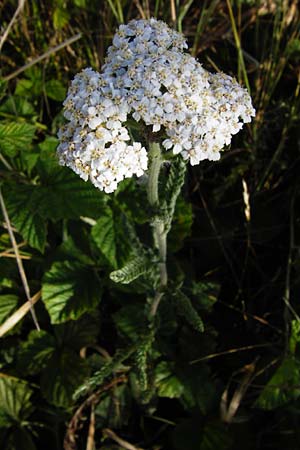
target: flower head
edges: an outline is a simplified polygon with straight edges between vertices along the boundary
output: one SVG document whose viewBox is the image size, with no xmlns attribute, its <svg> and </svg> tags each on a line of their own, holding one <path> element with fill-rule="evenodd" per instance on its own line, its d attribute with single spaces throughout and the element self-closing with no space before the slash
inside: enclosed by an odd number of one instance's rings
<svg viewBox="0 0 300 450">
<path fill-rule="evenodd" d="M 84 179 L 89 179 L 99 188 L 109 192 L 115 190 L 119 181 L 133 175 L 141 176 L 147 168 L 147 153 L 140 143 L 131 142 L 126 123 L 129 114 L 136 122 L 141 121 L 155 133 L 161 130 L 165 137 L 162 144 L 167 150 L 172 149 L 174 154 L 180 154 L 194 166 L 204 159 L 215 160 L 220 159 L 220 151 L 230 143 L 231 139 L 255 114 L 248 92 L 232 78 L 222 73 L 212 74 L 205 70 L 197 60 L 185 52 L 187 45 L 183 35 L 171 29 L 164 23 L 155 19 L 148 20 L 133 20 L 127 25 L 121 25 L 113 38 L 112 46 L 108 49 L 106 61 L 101 74 L 87 68 L 73 79 L 65 104 L 65 116 L 70 122 L 59 132 L 60 142 L 58 152 L 61 163 L 69 166 Z"/>
</svg>

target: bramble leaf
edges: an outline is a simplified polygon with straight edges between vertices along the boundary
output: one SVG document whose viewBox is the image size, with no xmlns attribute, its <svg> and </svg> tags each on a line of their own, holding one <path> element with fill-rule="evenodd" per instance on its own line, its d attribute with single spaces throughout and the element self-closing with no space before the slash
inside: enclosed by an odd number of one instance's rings
<svg viewBox="0 0 300 450">
<path fill-rule="evenodd" d="M 112 208 L 106 207 L 101 216 L 98 220 L 96 225 L 92 229 L 92 235 L 96 244 L 101 251 L 113 267 L 117 267 L 117 259 L 116 252 L 117 254 L 116 241 L 116 233 Z"/>
<path fill-rule="evenodd" d="M 51 79 L 45 83 L 45 90 L 48 97 L 56 101 L 61 102 L 65 99 L 66 93 L 66 89 L 62 83 L 58 80 L 54 79 Z"/>
<path fill-rule="evenodd" d="M 33 409 L 30 399 L 32 394 L 32 390 L 25 381 L 0 372 L 0 427 L 8 427 L 17 422 L 21 422 L 29 416 Z"/>
<path fill-rule="evenodd" d="M 10 157 L 14 157 L 19 151 L 27 149 L 29 144 L 31 143 L 34 136 L 36 127 L 34 125 L 26 123 L 10 122 L 2 122 L 0 125 L 0 149 L 5 154 Z"/>
<path fill-rule="evenodd" d="M 270 410 L 277 408 L 286 404 L 291 401 L 298 399 L 300 395 L 299 379 L 300 377 L 300 361 L 292 356 L 290 356 L 285 358 L 282 363 L 266 385 L 258 398 L 255 405 L 263 409 Z"/>
<path fill-rule="evenodd" d="M 41 388 L 44 396 L 50 403 L 62 407 L 68 407 L 72 401 L 72 396 L 75 390 L 84 380 L 87 376 L 89 371 L 85 361 L 81 358 L 72 350 L 64 349 L 62 352 L 58 350 L 53 354 L 47 365 L 47 370 L 44 371 L 41 378 Z"/>
<path fill-rule="evenodd" d="M 128 259 L 128 255 L 135 251 L 135 244 L 133 235 L 132 237 L 133 230 L 124 214 L 120 212 L 116 213 L 109 206 L 105 206 L 102 210 L 100 217 L 92 229 L 92 236 L 96 245 L 112 267 L 116 269 Z"/>
<path fill-rule="evenodd" d="M 50 316 L 51 323 L 58 324 L 71 319 L 75 320 L 82 316 L 85 312 L 93 311 L 97 306 L 101 297 L 101 285 L 92 267 L 87 267 L 77 262 L 63 261 L 65 262 L 55 262 L 49 271 L 45 273 L 42 286 L 42 298 Z"/>
<path fill-rule="evenodd" d="M 5 294 L 7 295 L 0 295 L 0 323 L 4 322 L 9 315 L 13 313 L 17 306 L 18 302 L 18 297 L 14 295 L 10 294 Z"/>
<path fill-rule="evenodd" d="M 9 217 L 12 223 L 18 231 L 31 247 L 35 248 L 43 252 L 46 241 L 46 224 L 43 218 L 38 213 L 38 203 L 35 202 L 36 199 L 34 194 L 37 188 L 35 186 L 27 185 L 6 185 L 4 188 L 4 196 Z"/>
<path fill-rule="evenodd" d="M 184 390 L 184 386 L 177 376 L 173 373 L 166 361 L 161 361 L 155 369 L 155 384 L 158 389 L 158 394 L 160 397 L 175 398 L 180 398 Z"/>
<path fill-rule="evenodd" d="M 21 346 L 19 350 L 18 359 L 18 364 L 22 371 L 28 374 L 32 375 L 38 373 L 43 369 L 44 369 L 52 355 L 55 350 L 55 341 L 52 335 L 42 330 L 43 331 L 32 330 L 27 340 Z"/>
</svg>

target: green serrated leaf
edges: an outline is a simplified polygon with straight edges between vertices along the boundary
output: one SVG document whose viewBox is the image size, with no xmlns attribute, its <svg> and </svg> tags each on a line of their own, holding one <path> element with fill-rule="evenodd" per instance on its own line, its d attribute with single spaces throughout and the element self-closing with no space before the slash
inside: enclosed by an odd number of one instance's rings
<svg viewBox="0 0 300 450">
<path fill-rule="evenodd" d="M 88 380 L 86 380 L 84 384 L 78 388 L 74 394 L 74 399 L 77 399 L 91 389 L 94 389 L 102 384 L 104 380 L 108 377 L 114 372 L 119 369 L 123 362 L 127 359 L 136 351 L 137 347 L 136 345 L 127 347 L 126 349 L 121 349 L 117 350 L 114 356 L 110 360 L 103 364 L 102 368 L 94 373 Z"/>
<path fill-rule="evenodd" d="M 258 398 L 255 405 L 263 409 L 270 410 L 277 408 L 286 404 L 291 401 L 298 399 L 300 395 L 299 379 L 300 375 L 300 361 L 292 356 L 290 356 L 285 359 L 266 385 Z"/>
<path fill-rule="evenodd" d="M 138 380 L 140 388 L 144 392 L 148 390 L 149 386 L 148 367 L 153 343 L 154 339 L 154 329 L 150 329 L 152 330 L 148 330 L 146 335 L 140 335 L 140 344 L 137 349 L 135 355 L 136 367 L 138 376 Z"/>
<path fill-rule="evenodd" d="M 39 155 L 35 148 L 35 150 L 30 152 L 22 152 L 20 156 L 21 158 L 23 170 L 29 174 L 30 176 L 33 169 L 37 163 L 39 158 Z"/>
<path fill-rule="evenodd" d="M 4 196 L 9 217 L 11 221 L 18 231 L 31 247 L 36 248 L 43 253 L 46 241 L 46 234 L 47 232 L 45 220 L 38 214 L 38 203 L 35 203 L 35 197 L 34 193 L 37 188 L 35 186 L 21 185 L 11 185 L 7 186 L 4 186 Z"/>
<path fill-rule="evenodd" d="M 43 87 L 44 83 L 42 70 L 36 65 L 26 70 L 26 78 L 20 79 L 17 84 L 15 91 L 15 95 L 21 97 L 26 97 L 32 100 L 35 97 L 37 97 L 43 94 Z"/>
<path fill-rule="evenodd" d="M 118 331 L 121 336 L 128 338 L 133 341 L 139 341 L 140 336 L 146 328 L 147 321 L 144 312 L 143 306 L 140 304 L 134 304 L 132 305 L 127 305 L 121 308 L 120 310 L 113 314 L 113 319 Z"/>
<path fill-rule="evenodd" d="M 0 295 L 0 324 L 4 322 L 8 316 L 12 314 L 16 308 L 18 303 L 18 297 L 14 295 L 10 294 L 6 294 L 8 295 Z"/>
<path fill-rule="evenodd" d="M 98 247 L 107 259 L 112 266 L 116 268 L 117 264 L 116 231 L 112 208 L 106 207 L 102 213 L 96 224 L 92 229 L 92 236 L 94 240 Z"/>
<path fill-rule="evenodd" d="M 22 117 L 35 118 L 35 110 L 32 104 L 26 99 L 22 97 L 16 96 L 12 96 L 12 95 L 8 97 L 8 99 L 1 105 L 0 106 L 0 112 L 13 117 L 17 116 Z"/>
<path fill-rule="evenodd" d="M 218 421 L 215 420 L 209 421 L 203 426 L 203 421 L 200 416 L 194 416 L 194 417 L 181 421 L 176 427 L 173 432 L 173 442 L 176 450 L 226 450 L 232 447 L 232 439 L 226 426 Z"/>
<path fill-rule="evenodd" d="M 32 391 L 26 382 L 17 378 L 1 373 L 0 374 L 0 427 L 5 425 L 6 420 L 6 427 L 17 422 L 21 422 L 29 416 L 33 409 L 30 399 L 32 394 Z"/>
<path fill-rule="evenodd" d="M 171 369 L 166 361 L 161 361 L 155 369 L 155 384 L 158 389 L 158 394 L 160 397 L 175 398 L 180 398 L 184 390 L 184 387 L 182 383 L 179 379 L 174 373 Z"/>
<path fill-rule="evenodd" d="M 104 205 L 96 224 L 92 229 L 92 236 L 95 243 L 98 248 L 112 267 L 117 269 L 127 263 L 128 259 L 134 255 L 136 255 L 141 245 L 135 233 L 134 227 L 127 217 L 122 211 L 113 209 L 106 205 Z"/>
<path fill-rule="evenodd" d="M 97 337 L 99 333 L 100 329 L 100 322 L 98 314 L 90 315 L 91 314 L 86 314 L 79 319 L 75 321 L 71 320 L 65 323 L 54 326 L 54 333 L 59 347 L 67 347 L 73 349 L 77 351 L 86 346 L 94 344 L 97 342 Z"/>
<path fill-rule="evenodd" d="M 36 126 L 26 123 L 10 122 L 0 123 L 0 150 L 4 152 L 7 156 L 12 157 L 16 156 L 19 151 L 27 149 L 31 143 L 35 134 Z"/>
<path fill-rule="evenodd" d="M 66 95 L 66 89 L 62 82 L 58 80 L 53 79 L 48 81 L 45 84 L 45 90 L 48 97 L 56 101 L 61 102 L 65 99 Z"/>
<path fill-rule="evenodd" d="M 11 428 L 11 429 L 6 435 L 4 439 L 3 445 L 4 446 L 0 448 L 5 448 L 5 450 L 36 450 L 36 447 L 29 432 L 22 426 L 16 426 Z M 2 444 L 0 436 L 0 445 Z"/>
<path fill-rule="evenodd" d="M 58 324 L 70 320 L 75 320 L 82 316 L 85 312 L 93 311 L 99 303 L 102 291 L 100 283 L 92 267 L 87 267 L 77 263 L 67 261 L 63 262 L 55 262 L 49 271 L 45 273 L 42 286 L 42 298 L 51 319 L 51 323 Z"/>
<path fill-rule="evenodd" d="M 118 270 L 111 272 L 110 275 L 111 280 L 117 283 L 128 284 L 141 276 L 146 274 L 149 270 L 149 262 L 146 256 L 140 256 L 135 258 L 130 261 L 122 268 Z"/>
<path fill-rule="evenodd" d="M 44 371 L 41 378 L 41 385 L 42 393 L 49 403 L 62 407 L 70 406 L 75 389 L 82 383 L 87 376 L 89 371 L 85 361 L 81 358 L 72 350 L 64 349 L 62 352 L 58 350 L 53 354 L 47 365 L 47 370 Z"/>
<path fill-rule="evenodd" d="M 55 342 L 54 338 L 50 334 L 45 331 L 41 331 L 33 330 L 29 335 L 27 341 L 22 343 L 18 353 L 18 365 L 24 373 L 32 375 L 38 373 L 45 368 L 55 349 Z"/>
<path fill-rule="evenodd" d="M 42 217 L 49 218 L 53 220 L 76 218 L 77 220 L 80 216 L 97 217 L 101 211 L 104 203 L 104 194 L 79 178 L 76 174 L 72 173 L 68 168 L 59 167 L 56 161 L 54 169 L 51 161 L 52 168 L 51 175 L 43 176 L 41 182 L 43 183 L 35 193 L 36 201 L 39 213 Z"/>
</svg>

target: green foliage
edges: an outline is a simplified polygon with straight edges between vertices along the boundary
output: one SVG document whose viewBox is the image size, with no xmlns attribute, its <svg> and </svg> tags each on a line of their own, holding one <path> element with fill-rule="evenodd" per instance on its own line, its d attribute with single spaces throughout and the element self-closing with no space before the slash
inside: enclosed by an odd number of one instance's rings
<svg viewBox="0 0 300 450">
<path fill-rule="evenodd" d="M 176 290 L 172 295 L 172 300 L 179 315 L 181 315 L 196 331 L 203 332 L 204 330 L 204 325 L 202 320 L 195 308 L 194 308 L 190 299 L 180 290 Z"/>
<path fill-rule="evenodd" d="M 171 162 L 170 170 L 167 176 L 167 180 L 163 194 L 163 198 L 164 202 L 161 208 L 166 209 L 167 213 L 166 226 L 167 230 L 170 230 L 173 217 L 175 211 L 176 203 L 178 197 L 180 193 L 182 187 L 184 183 L 186 170 L 186 163 L 181 157 Z"/>
<path fill-rule="evenodd" d="M 178 377 L 174 373 L 170 368 L 168 363 L 165 361 L 161 361 L 155 369 L 155 384 L 158 390 L 158 394 L 160 397 L 175 398 L 181 398 L 184 391 L 184 386 Z"/>
<path fill-rule="evenodd" d="M 58 80 L 52 79 L 45 83 L 45 91 L 48 97 L 51 99 L 56 101 L 61 102 L 65 99 L 66 95 L 66 89 L 64 85 Z"/>
<path fill-rule="evenodd" d="M 117 243 L 117 232 L 116 225 L 114 221 L 113 213 L 112 208 L 106 207 L 97 223 L 92 230 L 92 235 L 98 247 L 107 259 L 111 266 L 117 267 L 117 250 L 118 252 Z"/>
<path fill-rule="evenodd" d="M 213 282 L 197 282 L 193 283 L 191 291 L 193 295 L 197 300 L 200 308 L 209 311 L 211 311 L 218 298 L 219 293 L 220 289 L 220 284 Z"/>
<path fill-rule="evenodd" d="M 16 295 L 10 294 L 6 294 L 8 295 L 0 295 L 0 324 L 6 320 L 6 318 L 12 314 L 16 308 L 18 303 L 18 298 Z"/>
<path fill-rule="evenodd" d="M 135 280 L 141 276 L 146 274 L 151 271 L 151 266 L 149 260 L 144 256 L 138 256 L 128 262 L 125 266 L 118 270 L 111 272 L 110 275 L 111 280 L 117 283 L 128 284 Z"/>
<path fill-rule="evenodd" d="M 150 361 L 150 357 L 153 344 L 155 337 L 153 328 L 150 328 L 145 335 L 140 336 L 140 343 L 136 351 L 135 357 L 138 376 L 139 385 L 142 392 L 147 390 L 149 387 L 148 370 L 148 366 Z"/>
<path fill-rule="evenodd" d="M 23 373 L 30 375 L 39 374 L 42 394 L 49 403 L 61 407 L 68 407 L 72 402 L 72 397 L 76 389 L 83 382 L 89 373 L 88 363 L 78 355 L 78 351 L 88 345 L 92 345 L 96 338 L 99 326 L 98 318 L 86 315 L 76 321 L 70 321 L 66 324 L 58 325 L 54 327 L 54 335 L 44 331 L 39 331 L 33 330 L 30 334 L 27 341 L 23 343 L 18 352 L 18 369 Z"/>
<path fill-rule="evenodd" d="M 25 428 L 21 427 L 16 427 L 8 432 L 3 433 L 1 437 L 1 431 L 0 434 L 0 444 L 7 450 L 36 450 L 36 447 L 30 434 Z"/>
<path fill-rule="evenodd" d="M 56 350 L 51 357 L 47 365 L 47 370 L 44 370 L 41 377 L 41 390 L 46 399 L 50 403 L 60 407 L 66 407 L 72 404 L 72 399 L 76 388 L 82 383 L 83 383 L 89 372 L 88 368 L 85 362 L 71 350 L 66 349 L 63 351 Z"/>
<path fill-rule="evenodd" d="M 95 413 L 95 448 L 115 449 L 118 445 L 108 438 L 101 442 L 102 429 L 109 428 L 131 445 L 152 450 L 159 448 L 174 450 L 226 450 L 264 448 L 297 450 L 299 446 L 299 288 L 299 96 L 299 17 L 296 2 L 220 1 L 132 2 L 128 0 L 104 2 L 99 12 L 99 1 L 57 1 L 53 2 L 27 2 L 11 28 L 1 50 L 0 111 L 0 168 L 1 190 L 14 231 L 31 294 L 42 291 L 42 298 L 34 307 L 42 331 L 35 330 L 29 313 L 0 340 L 0 448 L 7 450 L 61 450 L 67 427 L 76 410 L 94 393 L 93 402 L 84 408 L 73 436 L 78 450 L 87 449 L 87 431 L 92 429 L 92 409 Z M 126 23 L 137 15 L 162 19 L 187 35 L 191 52 L 208 70 L 225 72 L 249 84 L 257 114 L 255 121 L 244 128 L 218 162 L 204 161 L 193 167 L 168 152 L 163 153 L 164 161 L 159 180 L 159 207 L 155 212 L 147 206 L 147 177 L 124 180 L 114 194 L 107 195 L 82 180 L 68 168 L 59 166 L 56 155 L 57 131 L 63 120 L 61 109 L 71 78 L 84 67 L 101 68 L 107 48 L 118 23 Z M 6 225 L 0 212 L 0 325 L 9 318 L 26 299 Z M 229 426 L 219 422 L 219 408 L 222 395 L 230 383 L 229 398 L 240 390 L 240 382 L 249 365 L 256 365 L 253 380 L 238 401 L 238 408 Z M 153 244 L 153 215 L 163 223 L 167 236 L 168 288 L 160 287 L 159 256 Z M 164 131 L 152 134 L 151 127 L 142 128 L 130 116 L 127 124 L 132 137 L 148 148 L 148 139 L 165 140 Z M 17 2 L 5 0 L 1 9 L 1 37 L 11 21 Z M 246 182 L 249 194 L 250 222 L 246 221 L 242 181 Z M 80 32 L 82 39 L 51 53 L 53 47 Z M 150 317 L 151 303 L 159 290 L 163 296 L 155 317 Z M 12 74 L 49 50 L 48 56 L 17 75 Z"/>
<path fill-rule="evenodd" d="M 300 362 L 292 356 L 284 359 L 282 363 L 268 382 L 261 393 L 255 404 L 259 407 L 268 410 L 274 409 L 287 404 L 298 399 L 300 395 L 299 379 L 300 373 Z"/>
<path fill-rule="evenodd" d="M 114 374 L 118 370 L 122 367 L 122 363 L 128 359 L 136 350 L 138 346 L 134 345 L 124 349 L 120 349 L 116 352 L 114 356 L 104 363 L 100 370 L 95 372 L 82 386 L 75 391 L 74 398 L 76 399 L 85 394 L 90 390 L 93 390 L 102 385 L 106 378 Z"/>
<path fill-rule="evenodd" d="M 172 224 L 168 238 L 168 243 L 170 250 L 175 251 L 175 252 L 181 249 L 184 244 L 184 240 L 191 235 L 191 231 L 193 222 L 193 216 L 192 205 L 186 202 L 184 198 L 180 195 L 177 200 L 176 206 L 172 220 Z"/>
<path fill-rule="evenodd" d="M 18 365 L 23 373 L 33 375 L 42 371 L 46 366 L 48 362 L 55 350 L 55 341 L 53 336 L 46 331 L 42 331 L 32 330 L 28 337 L 27 341 L 23 343 L 19 351 Z"/>
<path fill-rule="evenodd" d="M 4 152 L 4 154 L 10 157 L 14 157 L 19 151 L 26 150 L 31 143 L 36 130 L 35 126 L 27 123 L 8 122 L 6 123 L 0 123 L 0 150 Z"/>
<path fill-rule="evenodd" d="M 33 411 L 33 406 L 30 400 L 32 395 L 32 390 L 25 381 L 0 372 L 0 428 L 5 427 L 5 428 L 10 427 L 17 423 L 20 425 L 28 418 Z"/>
<path fill-rule="evenodd" d="M 134 304 L 130 305 L 126 305 L 120 308 L 117 312 L 113 314 L 113 319 L 116 326 L 119 334 L 123 337 L 129 339 L 134 342 L 138 342 L 145 329 L 147 324 L 147 320 L 146 316 L 141 309 L 140 304 Z"/>
<path fill-rule="evenodd" d="M 87 267 L 77 262 L 62 261 L 64 262 L 56 262 L 52 265 L 50 270 L 46 272 L 43 279 L 42 292 L 42 297 L 53 324 L 61 323 L 71 319 L 75 320 L 79 318 L 86 312 L 93 311 L 99 303 L 101 298 L 101 284 L 93 268 L 94 267 Z"/>
<path fill-rule="evenodd" d="M 46 244 L 46 236 L 47 232 L 46 221 L 38 212 L 38 203 L 40 200 L 40 193 L 36 188 L 24 185 L 26 186 L 15 186 L 11 188 L 4 189 L 4 193 L 7 204 L 7 207 L 10 219 L 19 232 L 31 247 L 35 248 L 42 252 L 43 252 Z"/>
<path fill-rule="evenodd" d="M 92 229 L 92 236 L 97 246 L 106 259 L 110 266 L 116 269 L 126 262 L 134 244 L 132 233 L 132 226 L 129 225 L 127 217 L 120 211 L 116 211 L 111 207 L 107 205 L 102 210 L 99 219 Z"/>
<path fill-rule="evenodd" d="M 232 444 L 232 440 L 225 427 L 222 423 L 215 421 L 208 422 L 203 427 L 200 417 L 196 417 L 183 421 L 177 426 L 173 434 L 173 439 L 176 450 L 192 450 L 196 449 L 203 450 L 212 450 L 216 449 L 225 450 L 230 449 Z"/>
</svg>

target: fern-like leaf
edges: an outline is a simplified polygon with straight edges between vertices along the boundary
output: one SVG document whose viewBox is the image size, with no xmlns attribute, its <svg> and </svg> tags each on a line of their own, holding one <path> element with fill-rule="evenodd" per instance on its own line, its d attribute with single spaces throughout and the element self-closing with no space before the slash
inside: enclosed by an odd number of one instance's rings
<svg viewBox="0 0 300 450">
<path fill-rule="evenodd" d="M 113 358 L 108 361 L 102 366 L 100 370 L 96 371 L 89 379 L 76 390 L 73 396 L 74 400 L 76 400 L 88 392 L 96 389 L 103 384 L 104 381 L 118 369 L 119 369 L 121 364 L 133 354 L 137 349 L 137 345 L 128 347 L 127 349 L 121 349 L 117 350 Z"/>
<path fill-rule="evenodd" d="M 166 181 L 164 196 L 165 200 L 163 208 L 166 213 L 165 222 L 166 220 L 166 228 L 169 232 L 175 209 L 177 199 L 180 193 L 182 187 L 184 183 L 186 170 L 186 163 L 180 156 L 176 160 L 172 161 L 171 167 Z"/>
<path fill-rule="evenodd" d="M 178 290 L 172 296 L 178 314 L 182 316 L 194 329 L 200 332 L 204 332 L 204 325 L 202 320 L 195 308 L 193 306 L 190 299 L 185 295 L 182 291 Z"/>
<path fill-rule="evenodd" d="M 154 332 L 152 329 L 149 334 L 142 339 L 142 342 L 138 348 L 135 357 L 137 368 L 140 387 L 142 391 L 147 391 L 149 383 L 148 382 L 148 360 L 154 338 Z"/>
<path fill-rule="evenodd" d="M 149 262 L 146 256 L 139 256 L 129 261 L 123 268 L 114 271 L 110 273 L 110 279 L 117 283 L 128 284 L 143 275 L 147 273 L 150 269 Z"/>
</svg>

